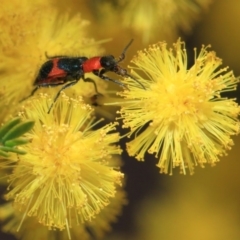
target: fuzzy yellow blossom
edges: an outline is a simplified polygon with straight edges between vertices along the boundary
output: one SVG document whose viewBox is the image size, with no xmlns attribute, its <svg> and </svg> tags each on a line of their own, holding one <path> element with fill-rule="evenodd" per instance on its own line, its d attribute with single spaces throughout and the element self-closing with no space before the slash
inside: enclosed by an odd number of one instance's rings
<svg viewBox="0 0 240 240">
<path fill-rule="evenodd" d="M 90 240 L 89 235 L 85 228 L 84 224 L 72 226 L 69 233 L 65 230 L 60 231 L 52 230 L 45 226 L 39 223 L 36 218 L 32 217 L 27 217 L 21 225 L 21 228 L 17 231 L 23 217 L 23 213 L 16 211 L 13 207 L 11 202 L 0 205 L 0 220 L 4 223 L 1 230 L 4 232 L 14 235 L 17 239 L 26 240 L 30 240 L 34 239 L 35 240 L 67 240 L 71 239 L 73 240 L 81 238 L 81 240 Z"/>
<path fill-rule="evenodd" d="M 154 154 L 158 161 L 157 165 L 162 173 L 168 173 L 172 174 L 172 168 L 179 166 L 182 173 L 186 173 L 187 167 L 192 175 L 195 164 L 203 167 L 206 162 L 212 165 L 219 161 L 219 156 L 223 155 L 230 149 L 233 144 L 231 136 L 239 133 L 239 122 L 237 118 L 240 112 L 240 108 L 234 100 L 222 96 L 222 93 L 235 90 L 239 80 L 235 78 L 232 72 L 227 70 L 228 68 L 219 68 L 222 62 L 213 51 L 208 51 L 208 47 L 203 46 L 199 54 L 195 51 L 195 60 L 193 65 L 188 70 L 187 63 L 187 55 L 184 43 L 179 40 L 173 45 L 173 49 L 168 49 L 166 43 L 162 42 L 151 46 L 147 49 L 143 51 L 139 51 L 136 57 L 131 61 L 134 65 L 130 67 L 132 70 L 132 75 L 140 81 L 145 87 L 145 89 L 138 87 L 134 81 L 129 78 L 125 80 L 129 87 L 129 91 L 126 90 L 120 94 L 125 100 L 121 103 L 122 107 L 120 111 L 121 117 L 123 119 L 125 128 L 130 128 L 129 136 L 135 138 L 127 144 L 127 150 L 131 156 L 135 156 L 139 160 L 144 160 L 146 152 Z"/>
<path fill-rule="evenodd" d="M 34 216 L 42 224 L 51 228 L 68 229 L 71 227 L 71 221 L 74 220 L 77 224 L 85 221 L 89 221 L 98 214 L 102 209 L 108 205 L 116 193 L 116 187 L 121 184 L 123 175 L 119 170 L 119 161 L 115 161 L 111 155 L 118 155 L 122 152 L 115 143 L 119 141 L 119 134 L 114 132 L 116 124 L 113 123 L 97 128 L 99 122 L 94 122 L 92 116 L 93 110 L 89 105 L 85 105 L 80 97 L 76 99 L 69 98 L 65 94 L 61 94 L 61 96 L 54 106 L 50 114 L 47 114 L 48 107 L 52 103 L 52 99 L 45 95 L 37 96 L 26 102 L 20 115 L 25 119 L 31 119 L 35 121 L 34 127 L 26 136 L 32 139 L 31 143 L 21 147 L 28 153 L 25 155 L 19 156 L 19 160 L 9 176 L 9 190 L 6 196 L 6 200 L 13 200 L 15 207 L 24 213 L 24 216 Z"/>
<path fill-rule="evenodd" d="M 110 230 L 110 223 L 114 221 L 119 214 L 121 210 L 123 205 L 126 204 L 126 197 L 125 193 L 121 187 L 118 187 L 115 198 L 111 198 L 110 204 L 103 209 L 93 220 L 89 221 L 79 224 L 73 218 L 71 223 L 72 225 L 69 234 L 67 230 L 57 231 L 56 229 L 52 230 L 36 221 L 36 218 L 30 217 L 26 218 L 21 227 L 18 232 L 17 230 L 23 217 L 23 213 L 16 211 L 13 207 L 11 202 L 4 204 L 0 207 L 0 221 L 4 222 L 2 229 L 3 232 L 10 233 L 14 235 L 19 239 L 24 240 L 33 240 L 31 239 L 40 240 L 44 239 L 53 240 L 69 240 L 70 237 L 73 240 L 78 240 L 81 236 L 81 240 L 88 240 L 94 237 L 98 239 L 102 239 L 106 232 Z M 118 160 L 115 158 L 116 162 Z"/>
<path fill-rule="evenodd" d="M 122 12 L 124 25 L 133 29 L 142 35 L 144 41 L 148 41 L 155 35 L 156 35 L 171 39 L 175 38 L 179 30 L 179 29 L 187 32 L 191 30 L 192 24 L 194 20 L 198 19 L 202 9 L 206 9 L 213 0 L 152 0 L 148 1 L 142 0 L 138 0 L 127 1 L 125 0 L 121 2 L 124 3 L 124 8 Z"/>
<path fill-rule="evenodd" d="M 1 55 L 0 68 L 1 79 L 0 88 L 0 97 L 6 99 L 8 105 L 13 104 L 28 96 L 33 89 L 33 84 L 36 78 L 38 72 L 43 63 L 48 60 L 46 54 L 50 56 L 62 55 L 73 56 L 90 56 L 98 54 L 102 51 L 94 40 L 88 37 L 86 32 L 89 22 L 82 19 L 79 14 L 69 15 L 67 11 L 59 13 L 48 1 L 35 2 L 25 0 L 20 2 L 15 0 L 11 1 L 3 0 L 0 12 L 0 36 L 0 57 Z M 91 83 L 85 83 L 82 87 L 78 88 L 78 95 L 89 96 L 95 94 L 95 90 Z M 99 81 L 100 85 L 98 90 L 102 92 L 101 84 L 104 81 Z M 54 89 L 55 92 L 60 89 L 60 86 Z M 49 89 L 45 89 L 47 93 Z M 89 86 L 91 90 L 88 90 Z"/>
</svg>

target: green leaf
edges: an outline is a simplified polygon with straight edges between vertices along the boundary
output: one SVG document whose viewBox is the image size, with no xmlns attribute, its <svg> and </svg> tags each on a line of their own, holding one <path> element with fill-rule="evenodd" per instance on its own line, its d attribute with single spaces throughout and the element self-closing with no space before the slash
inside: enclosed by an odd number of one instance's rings
<svg viewBox="0 0 240 240">
<path fill-rule="evenodd" d="M 15 118 L 11 120 L 0 128 L 0 141 L 2 137 L 3 138 L 6 133 L 12 128 L 19 123 L 20 123 L 21 119 L 19 118 Z"/>
<path fill-rule="evenodd" d="M 13 127 L 6 133 L 2 139 L 2 141 L 3 143 L 9 140 L 17 138 L 27 132 L 33 127 L 34 123 L 34 121 L 26 121 L 28 122 L 20 123 L 18 124 Z"/>
<path fill-rule="evenodd" d="M 6 157 L 10 157 L 8 156 L 10 155 L 5 152 L 0 150 L 0 156 Z"/>
<path fill-rule="evenodd" d="M 13 152 L 18 154 L 22 154 L 20 155 L 25 154 L 26 154 L 26 151 L 21 150 L 16 148 L 7 147 L 3 146 L 0 146 L 0 151 L 9 152 Z"/>
<path fill-rule="evenodd" d="M 16 138 L 18 139 L 9 140 L 4 143 L 4 146 L 11 147 L 12 147 L 25 144 L 30 142 L 31 140 L 32 139 L 24 138 Z"/>
</svg>

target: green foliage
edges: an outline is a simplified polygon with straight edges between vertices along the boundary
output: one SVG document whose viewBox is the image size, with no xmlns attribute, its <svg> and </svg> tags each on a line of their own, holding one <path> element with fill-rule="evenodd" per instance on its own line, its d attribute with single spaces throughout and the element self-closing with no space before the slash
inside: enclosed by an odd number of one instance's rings
<svg viewBox="0 0 240 240">
<path fill-rule="evenodd" d="M 25 144 L 31 141 L 30 140 L 24 137 L 20 137 L 23 135 L 30 130 L 31 130 L 34 124 L 34 121 L 31 121 L 21 122 L 21 118 L 14 118 L 8 122 L 0 128 L 0 155 L 4 157 L 8 157 L 9 156 L 8 152 L 11 152 L 19 154 L 25 154 L 26 152 L 17 148 L 17 146 Z"/>
</svg>

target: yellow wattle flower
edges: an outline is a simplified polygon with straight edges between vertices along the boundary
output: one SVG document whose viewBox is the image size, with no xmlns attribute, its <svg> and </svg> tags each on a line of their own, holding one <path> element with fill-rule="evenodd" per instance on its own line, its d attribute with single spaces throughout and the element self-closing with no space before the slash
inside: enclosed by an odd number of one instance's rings
<svg viewBox="0 0 240 240">
<path fill-rule="evenodd" d="M 34 127 L 26 136 L 32 139 L 31 143 L 21 148 L 27 152 L 27 155 L 19 156 L 19 160 L 13 171 L 9 176 L 9 191 L 6 195 L 6 200 L 13 200 L 15 207 L 25 213 L 25 216 L 33 216 L 37 218 L 40 223 L 51 228 L 70 229 L 72 219 L 77 223 L 81 223 L 90 220 L 102 211 L 110 202 L 116 193 L 116 187 L 121 184 L 123 175 L 119 170 L 120 163 L 113 158 L 112 155 L 118 155 L 122 152 L 119 147 L 115 145 L 119 140 L 119 134 L 115 132 L 115 123 L 110 124 L 97 128 L 99 122 L 95 122 L 92 116 L 93 110 L 90 106 L 84 104 L 81 97 L 75 99 L 67 97 L 64 93 L 60 96 L 49 115 L 47 112 L 48 108 L 53 100 L 45 95 L 37 96 L 26 102 L 20 116 L 26 119 L 31 119 L 35 121 Z"/>
<path fill-rule="evenodd" d="M 195 61 L 192 67 L 187 68 L 187 55 L 184 43 L 179 40 L 173 45 L 173 49 L 167 49 L 166 43 L 162 42 L 151 46 L 147 49 L 143 51 L 139 51 L 136 57 L 132 61 L 133 65 L 129 67 L 132 69 L 132 75 L 140 81 L 144 85 L 146 89 L 139 87 L 134 80 L 129 78 L 125 79 L 125 83 L 129 85 L 129 91 L 126 90 L 119 94 L 125 98 L 120 104 L 122 106 L 120 113 L 124 123 L 124 128 L 131 128 L 128 136 L 132 136 L 135 138 L 127 144 L 127 150 L 131 156 L 135 156 L 139 160 L 144 160 L 146 152 L 153 154 L 159 160 L 157 165 L 161 172 L 172 174 L 172 168 L 178 166 L 185 175 L 187 167 L 192 174 L 195 165 L 199 165 L 203 167 L 206 162 L 212 165 L 219 161 L 219 156 L 223 155 L 230 149 L 233 144 L 231 136 L 239 133 L 239 124 L 238 117 L 240 109 L 234 99 L 228 99 L 222 96 L 222 92 L 235 91 L 239 80 L 234 77 L 233 73 L 225 68 L 219 68 L 222 62 L 213 51 L 208 51 L 208 47 L 203 46 L 199 54 L 195 53 Z"/>
<path fill-rule="evenodd" d="M 21 228 L 17 231 L 23 217 L 23 213 L 15 210 L 11 202 L 4 204 L 0 206 L 0 221 L 4 222 L 2 229 L 3 232 L 10 233 L 15 236 L 19 239 L 24 240 L 40 240 L 44 239 L 51 240 L 78 240 L 81 236 L 81 240 L 89 240 L 93 238 L 102 239 L 106 232 L 110 230 L 110 223 L 116 220 L 117 215 L 119 215 L 123 205 L 126 204 L 126 195 L 122 188 L 118 186 L 115 198 L 111 198 L 110 204 L 107 206 L 93 219 L 80 224 L 75 221 L 77 219 L 71 219 L 71 227 L 68 232 L 67 230 L 59 231 L 55 229 L 50 230 L 49 228 L 39 223 L 36 218 L 32 217 L 26 218 L 22 224 Z M 116 157 L 115 159 L 117 162 L 118 160 Z"/>
</svg>

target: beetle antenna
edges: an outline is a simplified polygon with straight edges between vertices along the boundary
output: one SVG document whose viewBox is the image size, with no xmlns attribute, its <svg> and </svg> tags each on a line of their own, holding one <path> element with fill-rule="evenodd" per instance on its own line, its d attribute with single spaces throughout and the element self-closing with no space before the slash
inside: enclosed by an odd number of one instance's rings
<svg viewBox="0 0 240 240">
<path fill-rule="evenodd" d="M 116 64 L 120 62 L 125 59 L 125 54 L 127 50 L 130 46 L 132 43 L 134 39 L 131 39 L 129 43 L 127 45 L 123 50 L 120 56 L 119 57 L 118 62 L 117 60 Z"/>
</svg>

